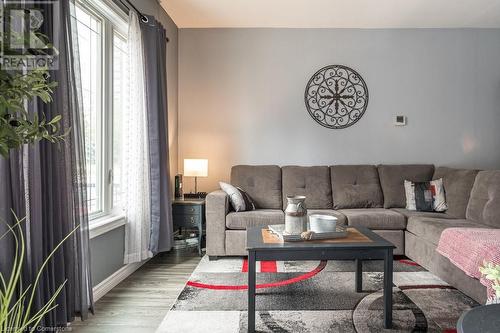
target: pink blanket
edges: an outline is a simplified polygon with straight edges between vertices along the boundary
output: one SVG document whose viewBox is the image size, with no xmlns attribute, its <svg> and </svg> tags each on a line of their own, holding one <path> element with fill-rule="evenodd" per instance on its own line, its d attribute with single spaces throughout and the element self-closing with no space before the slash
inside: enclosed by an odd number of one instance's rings
<svg viewBox="0 0 500 333">
<path fill-rule="evenodd" d="M 447 258 L 455 265 L 471 277 L 479 279 L 481 283 L 487 287 L 488 293 L 488 299 L 494 298 L 495 292 L 492 287 L 492 281 L 484 279 L 478 268 L 483 265 L 485 261 L 500 265 L 500 229 L 464 228 L 450 228 L 444 230 L 441 235 L 437 250 L 442 255 Z"/>
</svg>

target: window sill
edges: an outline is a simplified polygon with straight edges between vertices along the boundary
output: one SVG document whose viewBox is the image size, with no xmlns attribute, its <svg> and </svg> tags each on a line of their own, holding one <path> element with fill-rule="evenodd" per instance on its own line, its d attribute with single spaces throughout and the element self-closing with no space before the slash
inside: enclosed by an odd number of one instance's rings
<svg viewBox="0 0 500 333">
<path fill-rule="evenodd" d="M 126 224 L 125 217 L 124 215 L 108 215 L 91 221 L 89 227 L 89 234 L 90 239 L 97 237 L 112 230 L 122 226 Z"/>
</svg>

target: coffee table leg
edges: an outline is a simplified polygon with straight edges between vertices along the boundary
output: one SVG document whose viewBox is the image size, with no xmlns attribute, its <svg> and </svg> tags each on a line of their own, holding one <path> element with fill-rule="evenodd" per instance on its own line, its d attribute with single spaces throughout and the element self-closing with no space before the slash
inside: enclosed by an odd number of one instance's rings
<svg viewBox="0 0 500 333">
<path fill-rule="evenodd" d="M 256 274 L 256 270 L 255 251 L 249 251 L 248 260 L 248 332 L 251 333 L 255 332 L 255 296 Z"/>
<path fill-rule="evenodd" d="M 358 259 L 356 259 L 355 262 L 356 267 L 355 278 L 355 288 L 356 292 L 362 292 L 362 260 Z"/>
<path fill-rule="evenodd" d="M 393 280 L 393 250 L 389 248 L 386 252 L 384 260 L 384 292 L 383 296 L 384 304 L 384 328 L 388 329 L 392 328 L 392 302 Z"/>
</svg>

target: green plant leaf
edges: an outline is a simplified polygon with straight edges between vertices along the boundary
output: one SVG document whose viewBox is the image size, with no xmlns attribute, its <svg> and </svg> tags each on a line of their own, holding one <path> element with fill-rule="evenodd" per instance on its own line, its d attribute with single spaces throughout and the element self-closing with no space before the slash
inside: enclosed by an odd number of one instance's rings
<svg viewBox="0 0 500 333">
<path fill-rule="evenodd" d="M 13 226 L 6 224 L 8 231 L 0 236 L 0 241 L 8 235 L 12 236 L 15 246 L 15 251 L 12 268 L 10 276 L 7 280 L 0 273 L 0 331 L 22 333 L 28 331 L 33 331 L 43 318 L 46 315 L 57 307 L 56 301 L 58 296 L 61 292 L 65 285 L 66 281 L 60 284 L 48 301 L 39 309 L 34 313 L 32 313 L 32 308 L 40 277 L 47 264 L 56 252 L 68 238 L 72 236 L 79 226 L 73 229 L 51 252 L 46 258 L 39 269 L 34 283 L 24 288 L 22 282 L 21 275 L 24 266 L 25 244 L 23 232 L 21 225 L 26 219 L 20 219 L 13 213 L 16 221 Z"/>
<path fill-rule="evenodd" d="M 47 140 L 51 142 L 63 141 L 66 135 L 59 133 L 60 127 L 61 116 L 55 116 L 51 119 L 45 120 L 45 115 L 41 114 L 43 121 L 38 122 L 35 118 L 31 119 L 28 111 L 25 107 L 29 101 L 38 99 L 47 104 L 52 101 L 52 95 L 58 83 L 50 79 L 50 72 L 46 69 L 36 69 L 25 72 L 17 71 L 0 71 L 0 120 L 0 132 L 4 132 L 0 137 L 0 155 L 8 159 L 10 149 L 17 149 L 22 145 L 36 142 L 40 140 Z M 17 37 L 21 40 L 26 37 L 22 34 Z M 39 38 L 47 40 L 46 36 L 41 35 Z M 0 38 L 0 43 L 4 40 Z"/>
</svg>

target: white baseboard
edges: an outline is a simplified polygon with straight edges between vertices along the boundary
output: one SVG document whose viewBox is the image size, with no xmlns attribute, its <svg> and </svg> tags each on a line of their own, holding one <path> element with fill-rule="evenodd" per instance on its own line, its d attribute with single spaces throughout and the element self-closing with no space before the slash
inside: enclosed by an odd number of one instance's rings
<svg viewBox="0 0 500 333">
<path fill-rule="evenodd" d="M 148 261 L 146 259 L 145 261 L 128 264 L 124 266 L 115 272 L 107 278 L 101 282 L 93 288 L 93 294 L 94 302 L 98 301 L 102 297 L 121 282 L 133 273 L 145 263 Z"/>
</svg>

